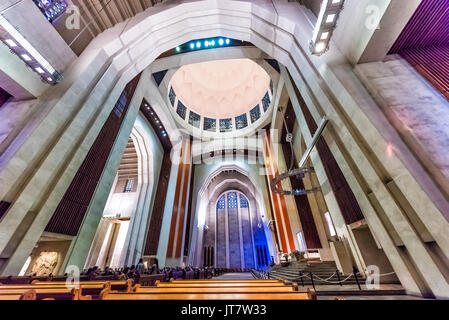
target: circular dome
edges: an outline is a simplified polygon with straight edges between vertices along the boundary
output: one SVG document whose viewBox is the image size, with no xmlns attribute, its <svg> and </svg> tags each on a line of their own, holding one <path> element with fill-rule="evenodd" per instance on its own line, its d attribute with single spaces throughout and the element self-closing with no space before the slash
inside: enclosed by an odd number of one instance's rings
<svg viewBox="0 0 449 320">
<path fill-rule="evenodd" d="M 266 71 L 256 63 L 249 59 L 232 59 L 230 60 L 219 60 L 187 65 L 181 67 L 174 75 L 171 81 L 171 85 L 177 96 L 180 101 L 191 110 L 202 116 L 216 119 L 233 118 L 247 112 L 259 103 L 269 89 L 270 85 L 270 78 Z"/>
</svg>

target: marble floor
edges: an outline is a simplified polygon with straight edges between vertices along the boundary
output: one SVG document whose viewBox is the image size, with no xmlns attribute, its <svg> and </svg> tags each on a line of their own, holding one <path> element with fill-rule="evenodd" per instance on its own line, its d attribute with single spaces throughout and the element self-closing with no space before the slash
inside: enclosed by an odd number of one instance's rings
<svg viewBox="0 0 449 320">
<path fill-rule="evenodd" d="M 255 279 L 251 273 L 226 273 L 228 274 L 224 274 L 218 277 L 216 277 L 213 279 L 220 280 L 253 280 Z"/>
</svg>

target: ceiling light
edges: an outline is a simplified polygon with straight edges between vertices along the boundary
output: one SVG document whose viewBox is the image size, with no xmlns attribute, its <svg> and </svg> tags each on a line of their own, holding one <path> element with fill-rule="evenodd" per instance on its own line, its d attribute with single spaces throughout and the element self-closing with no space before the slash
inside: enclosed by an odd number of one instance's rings
<svg viewBox="0 0 449 320">
<path fill-rule="evenodd" d="M 26 61 L 31 61 L 32 60 L 29 55 L 25 54 L 22 54 L 21 57 Z"/>
<path fill-rule="evenodd" d="M 40 74 L 46 73 L 45 72 L 42 68 L 38 67 L 34 69 L 39 73 Z"/>
<path fill-rule="evenodd" d="M 230 43 L 230 39 L 226 39 L 226 44 L 229 45 Z"/>
<path fill-rule="evenodd" d="M 13 40 L 9 39 L 5 40 L 5 43 L 10 47 L 16 47 L 17 45 Z"/>
<path fill-rule="evenodd" d="M 221 47 L 224 43 L 224 40 L 220 38 L 218 42 Z"/>
<path fill-rule="evenodd" d="M 198 41 L 196 44 L 197 49 L 198 48 L 201 48 L 201 42 Z"/>
<path fill-rule="evenodd" d="M 190 46 L 191 49 L 194 49 L 195 47 L 194 43 L 191 43 Z"/>
<path fill-rule="evenodd" d="M 328 39 L 329 35 L 329 32 L 323 32 L 321 35 L 320 40 L 324 40 Z"/>
<path fill-rule="evenodd" d="M 333 23 L 335 19 L 336 15 L 334 14 L 329 14 L 326 19 L 326 23 Z"/>
<path fill-rule="evenodd" d="M 314 30 L 312 39 L 310 41 L 310 47 L 312 54 L 320 55 L 327 51 L 332 37 L 333 32 L 336 27 L 336 24 L 344 4 L 344 0 L 322 0 L 322 4 Z"/>
<path fill-rule="evenodd" d="M 316 44 L 315 49 L 316 53 L 318 53 L 319 54 L 324 52 L 326 48 L 326 43 L 324 42 L 320 42 Z"/>
<path fill-rule="evenodd" d="M 205 47 L 208 47 L 209 46 L 209 42 L 207 41 L 205 41 Z"/>
<path fill-rule="evenodd" d="M 176 52 L 180 52 L 180 50 L 181 50 L 179 46 L 176 47 Z"/>
<path fill-rule="evenodd" d="M 50 64 L 31 44 L 21 35 L 19 31 L 16 30 L 14 26 L 9 23 L 1 14 L 0 17 L 0 26 L 8 32 L 11 37 L 32 57 L 46 70 L 51 74 L 57 73 L 56 71 Z"/>
</svg>

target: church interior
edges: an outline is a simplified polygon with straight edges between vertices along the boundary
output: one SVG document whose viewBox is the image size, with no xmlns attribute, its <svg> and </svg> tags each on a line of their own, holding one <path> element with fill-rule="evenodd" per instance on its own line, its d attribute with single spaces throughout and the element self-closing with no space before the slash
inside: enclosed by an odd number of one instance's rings
<svg viewBox="0 0 449 320">
<path fill-rule="evenodd" d="M 449 0 L 1 0 L 0 9 L 0 300 L 349 300 L 353 299 L 448 300 L 449 292 Z"/>
</svg>

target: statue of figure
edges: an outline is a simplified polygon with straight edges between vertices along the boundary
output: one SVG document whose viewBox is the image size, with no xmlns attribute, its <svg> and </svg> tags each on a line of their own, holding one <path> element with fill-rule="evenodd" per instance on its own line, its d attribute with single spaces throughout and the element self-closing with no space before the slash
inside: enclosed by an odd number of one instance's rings
<svg viewBox="0 0 449 320">
<path fill-rule="evenodd" d="M 58 256 L 59 256 L 57 252 L 41 252 L 39 256 L 34 264 L 31 272 L 32 274 L 36 274 L 36 276 L 47 276 L 51 274 L 52 274 L 56 267 L 58 262 Z"/>
</svg>

